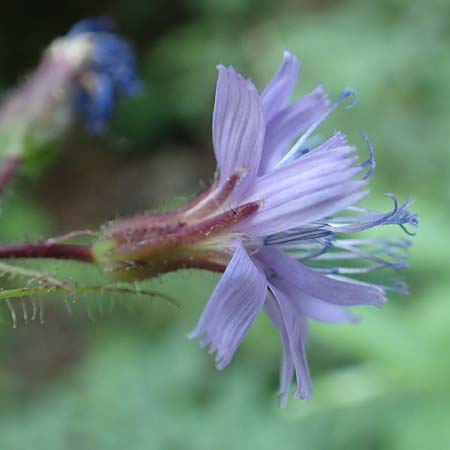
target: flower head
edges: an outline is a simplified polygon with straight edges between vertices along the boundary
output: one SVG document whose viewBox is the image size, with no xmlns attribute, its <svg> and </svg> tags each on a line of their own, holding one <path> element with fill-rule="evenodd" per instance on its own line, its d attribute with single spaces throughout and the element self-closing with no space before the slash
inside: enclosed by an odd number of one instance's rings
<svg viewBox="0 0 450 450">
<path fill-rule="evenodd" d="M 386 300 L 386 289 L 405 290 L 403 285 L 386 286 L 370 281 L 370 276 L 386 269 L 401 270 L 406 266 L 404 251 L 408 244 L 402 241 L 396 243 L 373 239 L 348 239 L 347 234 L 385 225 L 417 226 L 417 216 L 408 213 L 409 200 L 399 209 L 396 198 L 393 212 L 384 214 L 354 206 L 368 194 L 367 182 L 375 167 L 373 150 L 368 140 L 370 158 L 360 164 L 354 146 L 349 145 L 345 136 L 340 131 L 319 145 L 312 135 L 325 118 L 345 99 L 355 94 L 346 88 L 336 102 L 330 102 L 321 86 L 293 103 L 288 103 L 298 78 L 299 64 L 295 56 L 286 51 L 281 66 L 261 96 L 251 81 L 245 79 L 232 68 L 219 67 L 213 119 L 213 143 L 218 167 L 216 181 L 203 195 L 181 209 L 159 216 L 142 216 L 114 223 L 108 227 L 94 252 L 99 262 L 116 277 L 126 279 L 144 278 L 180 268 L 203 268 L 222 271 L 223 275 L 190 338 L 197 338 L 214 353 L 217 369 L 226 367 L 260 311 L 264 309 L 280 333 L 283 349 L 280 389 L 281 401 L 286 401 L 294 374 L 297 381 L 295 395 L 309 400 L 312 390 L 306 355 L 308 336 L 308 318 L 330 323 L 356 321 L 346 307 L 361 305 L 382 306 Z"/>
</svg>

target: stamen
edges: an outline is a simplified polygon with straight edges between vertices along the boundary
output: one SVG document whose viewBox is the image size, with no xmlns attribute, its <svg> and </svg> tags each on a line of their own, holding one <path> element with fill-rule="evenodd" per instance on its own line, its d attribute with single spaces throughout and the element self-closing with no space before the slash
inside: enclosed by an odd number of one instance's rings
<svg viewBox="0 0 450 450">
<path fill-rule="evenodd" d="M 407 285 L 405 282 L 401 281 L 396 281 L 391 285 L 378 285 L 384 289 L 384 290 L 401 294 L 405 295 L 409 295 L 409 290 Z"/>
<path fill-rule="evenodd" d="M 408 266 L 403 255 L 399 255 L 399 258 L 391 262 L 377 256 L 376 254 L 381 252 L 371 252 L 365 251 L 359 248 L 356 248 L 348 244 L 344 241 L 336 241 L 333 247 L 345 250 L 352 253 L 357 257 L 363 258 L 376 263 L 384 267 L 390 268 L 396 271 L 404 270 Z"/>
<path fill-rule="evenodd" d="M 398 225 L 409 235 L 415 235 L 405 227 L 405 223 L 416 229 L 419 224 L 418 215 L 409 213 L 408 209 L 413 203 L 412 199 L 408 197 L 404 204 L 399 208 L 398 201 L 396 196 L 388 193 L 384 195 L 394 202 L 394 209 L 389 213 L 385 214 L 377 213 L 359 208 L 358 212 L 366 213 L 366 216 L 358 217 L 344 217 L 332 219 L 326 228 L 336 233 L 354 233 L 364 231 L 378 226 L 393 225 Z"/>
<path fill-rule="evenodd" d="M 385 265 L 381 264 L 377 264 L 379 265 L 375 265 L 368 267 L 336 267 L 323 269 L 319 268 L 314 269 L 324 274 L 331 275 L 361 275 L 368 274 L 377 270 L 385 268 Z"/>
<path fill-rule="evenodd" d="M 333 246 L 334 234 L 329 230 L 323 229 L 324 225 L 320 224 L 316 226 L 293 229 L 288 231 L 267 236 L 263 240 L 264 245 L 268 246 L 273 245 L 278 246 L 298 260 L 303 262 L 316 259 Z"/>
<path fill-rule="evenodd" d="M 351 104 L 347 105 L 346 109 L 351 109 L 356 104 L 357 100 L 357 94 L 353 89 L 349 88 L 345 88 L 334 103 L 331 106 L 317 121 L 308 128 L 284 157 L 279 161 L 275 167 L 278 167 L 288 161 L 294 159 L 298 152 L 302 150 L 307 140 L 316 130 L 323 122 L 342 102 L 348 98 L 352 97 Z"/>
<path fill-rule="evenodd" d="M 361 246 L 373 246 L 378 245 L 384 248 L 398 248 L 405 249 L 411 247 L 411 241 L 406 239 L 402 239 L 395 241 L 390 241 L 383 239 L 345 239 L 346 243 L 354 247 Z"/>
<path fill-rule="evenodd" d="M 396 196 L 392 194 L 384 194 L 389 198 L 391 198 L 394 202 L 394 210 L 389 217 L 388 216 L 383 225 L 395 224 L 400 225 L 403 230 L 409 235 L 413 235 L 416 233 L 412 233 L 407 230 L 404 225 L 407 223 L 416 229 L 419 225 L 418 214 L 410 214 L 407 208 L 413 204 L 412 198 L 408 196 L 404 204 L 398 209 L 398 202 Z"/>
<path fill-rule="evenodd" d="M 361 134 L 367 145 L 370 155 L 369 159 L 361 164 L 359 166 L 363 168 L 370 164 L 370 168 L 367 173 L 363 176 L 363 180 L 366 180 L 373 176 L 376 166 L 375 156 L 373 147 L 367 135 L 364 131 L 361 131 Z"/>
<path fill-rule="evenodd" d="M 346 106 L 346 109 L 349 110 L 353 108 L 356 105 L 358 98 L 357 92 L 353 89 L 349 87 L 346 87 L 339 96 L 335 103 L 336 107 L 342 102 L 348 98 L 352 97 L 352 99 L 350 103 Z"/>
<path fill-rule="evenodd" d="M 343 251 L 335 251 L 326 253 L 316 258 L 318 260 L 325 261 L 342 260 L 340 261 L 346 260 L 361 259 L 361 254 L 353 252 L 349 249 L 361 246 L 369 247 L 376 244 L 371 240 L 367 240 L 358 245 L 352 244 L 350 240 L 345 240 L 345 243 L 348 244 L 348 248 Z M 380 246 L 372 250 L 368 251 L 369 254 L 374 255 L 381 255 L 383 254 L 391 258 L 396 261 L 403 262 L 407 259 L 407 255 L 392 250 L 392 248 L 399 248 L 406 251 L 407 246 L 402 246 L 402 244 L 397 242 L 387 242 L 380 245 Z"/>
<path fill-rule="evenodd" d="M 290 243 L 298 243 L 302 241 L 321 238 L 332 235 L 334 233 L 328 229 L 324 229 L 324 225 L 318 225 L 317 227 L 311 228 L 301 228 L 293 229 L 283 232 L 267 236 L 264 239 L 264 245 L 282 245 Z"/>
</svg>

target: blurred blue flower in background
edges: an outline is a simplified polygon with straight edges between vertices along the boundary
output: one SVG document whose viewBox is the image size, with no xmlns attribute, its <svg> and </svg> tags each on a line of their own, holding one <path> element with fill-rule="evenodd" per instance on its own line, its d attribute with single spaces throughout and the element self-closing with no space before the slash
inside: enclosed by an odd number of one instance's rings
<svg viewBox="0 0 450 450">
<path fill-rule="evenodd" d="M 66 36 L 54 40 L 46 50 L 39 65 L 23 84 L 8 92 L 0 108 L 0 158 L 3 162 L 5 177 L 0 176 L 0 191 L 2 190 L 3 180 L 10 180 L 12 172 L 16 172 L 23 163 L 34 169 L 54 154 L 55 147 L 71 126 L 77 115 L 83 119 L 89 132 L 95 135 L 101 132 L 112 115 L 119 98 L 133 95 L 139 92 L 141 85 L 136 73 L 137 62 L 134 54 L 129 45 L 113 33 L 113 20 L 102 17 L 84 20 L 75 25 Z"/>
<path fill-rule="evenodd" d="M 137 63 L 136 57 L 128 44 L 114 34 L 114 24 L 111 19 L 104 17 L 86 19 L 76 24 L 69 32 L 66 39 L 76 39 L 88 36 L 92 44 L 92 50 L 84 71 L 80 74 L 77 87 L 74 94 L 74 101 L 77 110 L 86 122 L 89 131 L 93 134 L 97 134 L 103 130 L 105 124 L 110 118 L 114 110 L 115 105 L 118 98 L 134 95 L 140 91 L 141 84 L 136 73 Z"/>
</svg>

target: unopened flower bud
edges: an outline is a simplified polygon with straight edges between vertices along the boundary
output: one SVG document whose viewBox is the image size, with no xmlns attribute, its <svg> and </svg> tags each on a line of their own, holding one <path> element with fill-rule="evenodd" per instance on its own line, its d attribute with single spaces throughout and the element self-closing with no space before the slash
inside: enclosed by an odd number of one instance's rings
<svg viewBox="0 0 450 450">
<path fill-rule="evenodd" d="M 93 134 L 101 132 L 105 124 L 112 114 L 116 102 L 119 97 L 132 95 L 139 91 L 140 84 L 136 75 L 136 63 L 134 55 L 129 46 L 112 32 L 112 23 L 107 18 L 85 20 L 75 25 L 67 35 L 52 42 L 45 52 L 38 67 L 22 85 L 8 93 L 0 109 L 0 139 L 3 151 L 2 159 L 19 158 L 25 163 L 49 154 L 49 150 L 64 134 L 77 115 L 83 119 L 89 132 Z"/>
</svg>

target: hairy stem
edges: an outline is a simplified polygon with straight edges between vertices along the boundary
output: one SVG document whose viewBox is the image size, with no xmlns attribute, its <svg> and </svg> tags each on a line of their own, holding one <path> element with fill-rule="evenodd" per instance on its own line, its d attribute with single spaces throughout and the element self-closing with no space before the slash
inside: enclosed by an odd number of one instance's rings
<svg viewBox="0 0 450 450">
<path fill-rule="evenodd" d="M 10 259 L 25 258 L 29 259 L 34 258 L 49 258 L 56 259 L 73 260 L 91 263 L 94 261 L 90 247 L 81 245 L 60 244 L 48 242 L 41 242 L 43 243 L 27 244 L 5 245 L 0 245 L 0 259 Z"/>
</svg>

